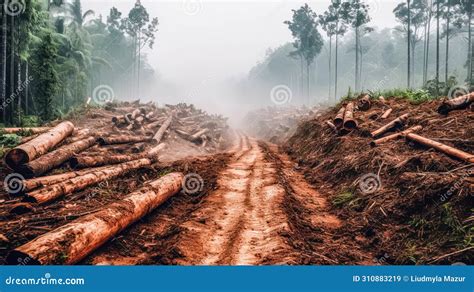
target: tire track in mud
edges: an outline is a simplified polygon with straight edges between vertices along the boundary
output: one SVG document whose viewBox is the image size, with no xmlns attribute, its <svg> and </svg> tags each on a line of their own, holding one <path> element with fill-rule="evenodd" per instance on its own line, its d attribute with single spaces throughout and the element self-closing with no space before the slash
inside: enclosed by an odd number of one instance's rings
<svg viewBox="0 0 474 292">
<path fill-rule="evenodd" d="M 282 264 L 291 261 L 286 255 L 289 247 L 279 233 L 289 231 L 284 210 L 280 207 L 283 201 L 284 189 L 277 183 L 273 164 L 265 161 L 264 154 L 256 141 L 245 136 L 243 146 L 229 165 L 220 175 L 218 182 L 218 189 L 208 196 L 202 208 L 195 213 L 192 220 L 186 224 L 187 230 L 179 246 L 185 257 L 181 264 L 227 265 L 251 265 L 262 264 L 264 259 L 270 255 L 277 256 Z M 195 222 L 204 222 L 199 225 Z"/>
</svg>

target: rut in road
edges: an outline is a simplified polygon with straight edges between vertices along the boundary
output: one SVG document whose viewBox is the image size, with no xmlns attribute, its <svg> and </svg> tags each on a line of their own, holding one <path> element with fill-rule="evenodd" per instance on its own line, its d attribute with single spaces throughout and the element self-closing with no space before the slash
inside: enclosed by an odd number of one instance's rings
<svg viewBox="0 0 474 292">
<path fill-rule="evenodd" d="M 292 171 L 291 163 L 284 157 L 277 153 L 277 149 L 265 144 L 261 145 L 255 140 L 242 136 L 240 149 L 218 179 L 218 188 L 208 195 L 201 208 L 195 212 L 189 221 L 184 224 L 186 230 L 180 239 L 179 248 L 184 256 L 179 264 L 206 265 L 248 265 L 271 264 L 296 264 L 305 263 L 304 258 L 319 257 L 320 263 L 333 264 L 340 262 L 317 252 L 306 240 L 306 234 L 301 234 L 301 230 L 310 225 L 310 232 L 317 232 L 318 227 L 327 230 L 338 228 L 340 224 L 338 219 L 325 211 L 326 205 L 325 199 L 305 182 L 302 176 Z M 293 216 L 295 206 L 305 213 L 307 220 Z M 288 202 L 288 187 L 291 188 L 293 202 Z M 287 204 L 293 205 L 289 209 Z"/>
</svg>

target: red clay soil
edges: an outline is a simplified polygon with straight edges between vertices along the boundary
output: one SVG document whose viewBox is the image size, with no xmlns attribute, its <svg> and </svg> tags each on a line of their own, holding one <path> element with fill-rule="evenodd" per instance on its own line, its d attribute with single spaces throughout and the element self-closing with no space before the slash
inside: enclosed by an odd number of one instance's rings
<svg viewBox="0 0 474 292">
<path fill-rule="evenodd" d="M 356 111 L 355 115 L 360 128 L 345 135 L 338 134 L 325 123 L 333 120 L 340 107 L 334 108 L 300 124 L 296 133 L 282 147 L 298 164 L 297 169 L 304 171 L 307 180 L 328 196 L 332 209 L 344 223 L 338 231 L 340 235 L 350 235 L 352 242 L 375 254 L 375 262 L 385 264 L 450 264 L 458 262 L 474 264 L 473 218 L 474 206 L 474 166 L 402 138 L 371 148 L 369 133 L 404 113 L 410 113 L 406 128 L 418 125 L 424 126 L 418 134 L 457 148 L 469 153 L 474 153 L 474 113 L 469 109 L 454 111 L 446 116 L 439 115 L 436 111 L 440 101 L 435 101 L 414 105 L 405 100 L 392 98 L 385 102 L 375 101 L 369 111 Z M 381 187 L 372 194 L 363 193 L 359 187 L 360 178 L 368 173 L 379 174 Z M 389 107 L 393 108 L 392 114 L 384 121 L 379 117 Z"/>
</svg>

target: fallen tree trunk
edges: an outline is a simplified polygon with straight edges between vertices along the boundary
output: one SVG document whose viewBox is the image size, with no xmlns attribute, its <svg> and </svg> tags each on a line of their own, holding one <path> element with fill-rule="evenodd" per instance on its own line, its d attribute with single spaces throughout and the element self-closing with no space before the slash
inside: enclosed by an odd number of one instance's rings
<svg viewBox="0 0 474 292">
<path fill-rule="evenodd" d="M 422 126 L 415 126 L 401 132 L 390 135 L 384 137 L 370 142 L 370 144 L 373 148 L 374 147 L 381 144 L 391 140 L 397 139 L 397 138 L 405 136 L 406 134 L 414 132 L 419 131 L 422 129 Z"/>
<path fill-rule="evenodd" d="M 18 168 L 18 172 L 28 178 L 40 175 L 60 165 L 68 160 L 76 154 L 85 150 L 96 144 L 96 140 L 93 136 L 85 139 L 63 146 L 40 157 L 39 158 L 21 166 Z"/>
<path fill-rule="evenodd" d="M 0 128 L 0 133 L 11 134 L 16 134 L 22 132 L 26 133 L 30 133 L 32 135 L 37 134 L 41 134 L 46 132 L 50 130 L 52 128 L 48 127 L 40 127 L 26 128 L 16 127 L 14 128 Z"/>
<path fill-rule="evenodd" d="M 101 137 L 97 139 L 97 140 L 100 145 L 106 145 L 121 144 L 132 143 L 147 142 L 151 140 L 151 137 L 147 136 L 143 136 L 123 135 L 118 135 L 120 136 Z"/>
<path fill-rule="evenodd" d="M 144 158 L 149 158 L 157 160 L 158 152 L 162 150 L 166 144 L 162 143 L 153 148 L 146 152 L 131 155 L 129 154 L 109 155 L 83 156 L 75 157 L 71 158 L 70 163 L 71 168 L 83 168 L 118 164 L 123 162 L 127 162 Z"/>
<path fill-rule="evenodd" d="M 388 109 L 382 114 L 381 119 L 385 119 L 389 117 L 388 116 L 392 113 L 393 109 L 391 108 Z"/>
<path fill-rule="evenodd" d="M 79 218 L 54 230 L 42 235 L 10 252 L 7 258 L 7 264 L 16 264 L 23 262 L 33 265 L 40 265 L 63 264 L 70 265 L 78 262 L 130 225 L 140 219 L 163 203 L 172 196 L 180 191 L 184 177 L 182 173 L 171 173 L 147 184 L 138 191 L 131 193 L 121 200 L 108 205 L 91 214 Z"/>
<path fill-rule="evenodd" d="M 445 115 L 447 115 L 450 111 L 454 110 L 467 108 L 470 104 L 474 102 L 474 92 L 471 93 L 466 95 L 465 95 L 452 99 L 443 101 L 443 102 L 438 108 L 438 113 Z"/>
<path fill-rule="evenodd" d="M 333 121 L 333 123 L 337 128 L 341 128 L 343 125 L 344 119 L 345 107 L 341 107 Z"/>
<path fill-rule="evenodd" d="M 393 127 L 404 124 L 406 121 L 408 117 L 408 114 L 405 114 L 395 119 L 376 130 L 371 133 L 372 138 L 373 137 L 376 137 L 381 135 L 393 128 Z"/>
<path fill-rule="evenodd" d="M 474 163 L 474 155 L 452 147 L 441 143 L 418 135 L 413 133 L 406 134 L 406 138 L 421 144 L 425 146 L 433 148 L 439 151 L 449 155 L 465 161 L 470 163 Z"/>
<path fill-rule="evenodd" d="M 22 181 L 22 192 L 28 192 L 34 189 L 54 184 L 79 176 L 106 168 L 102 167 L 100 168 L 96 168 L 88 169 L 77 171 L 73 171 L 55 175 L 41 177 L 25 180 Z"/>
<path fill-rule="evenodd" d="M 343 127 L 346 129 L 351 130 L 357 128 L 357 122 L 354 118 L 353 109 L 354 111 L 354 104 L 351 102 L 347 104 L 346 109 L 344 114 L 344 118 Z"/>
<path fill-rule="evenodd" d="M 174 114 L 170 114 L 170 115 L 167 119 L 161 126 L 152 139 L 154 143 L 158 144 L 160 143 L 163 136 L 170 125 L 172 121 L 173 115 Z"/>
<path fill-rule="evenodd" d="M 25 201 L 40 204 L 44 204 L 52 201 L 60 197 L 85 188 L 96 183 L 122 175 L 125 173 L 142 167 L 151 165 L 155 160 L 144 158 L 142 159 L 136 160 L 115 165 L 93 172 L 64 181 L 26 194 Z"/>
<path fill-rule="evenodd" d="M 73 133 L 74 129 L 74 125 L 70 121 L 66 121 L 59 124 L 47 132 L 42 134 L 26 143 L 14 148 L 7 153 L 5 157 L 5 162 L 10 168 L 15 169 L 20 165 L 29 162 L 42 155 L 46 153 L 57 145 L 67 137 Z"/>
</svg>

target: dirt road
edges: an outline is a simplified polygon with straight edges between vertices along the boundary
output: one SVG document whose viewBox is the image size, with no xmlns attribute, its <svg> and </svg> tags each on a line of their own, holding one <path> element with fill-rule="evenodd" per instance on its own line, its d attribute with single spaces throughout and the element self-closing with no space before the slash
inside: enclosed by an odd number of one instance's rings
<svg viewBox="0 0 474 292">
<path fill-rule="evenodd" d="M 87 262 L 95 264 L 155 264 L 160 263 L 190 265 L 251 265 L 274 264 L 335 264 L 348 263 L 359 264 L 370 263 L 371 256 L 358 250 L 346 236 L 336 233 L 342 224 L 338 218 L 329 213 L 327 200 L 306 182 L 301 174 L 294 170 L 294 166 L 287 156 L 279 152 L 276 146 L 258 141 L 239 133 L 236 145 L 231 152 L 232 156 L 217 174 L 214 182 L 204 180 L 204 184 L 212 183 L 213 187 L 195 204 L 182 203 L 193 196 L 182 193 L 178 199 L 155 214 L 145 222 L 141 222 L 125 233 L 115 242 L 111 242 L 93 255 Z"/>
</svg>

